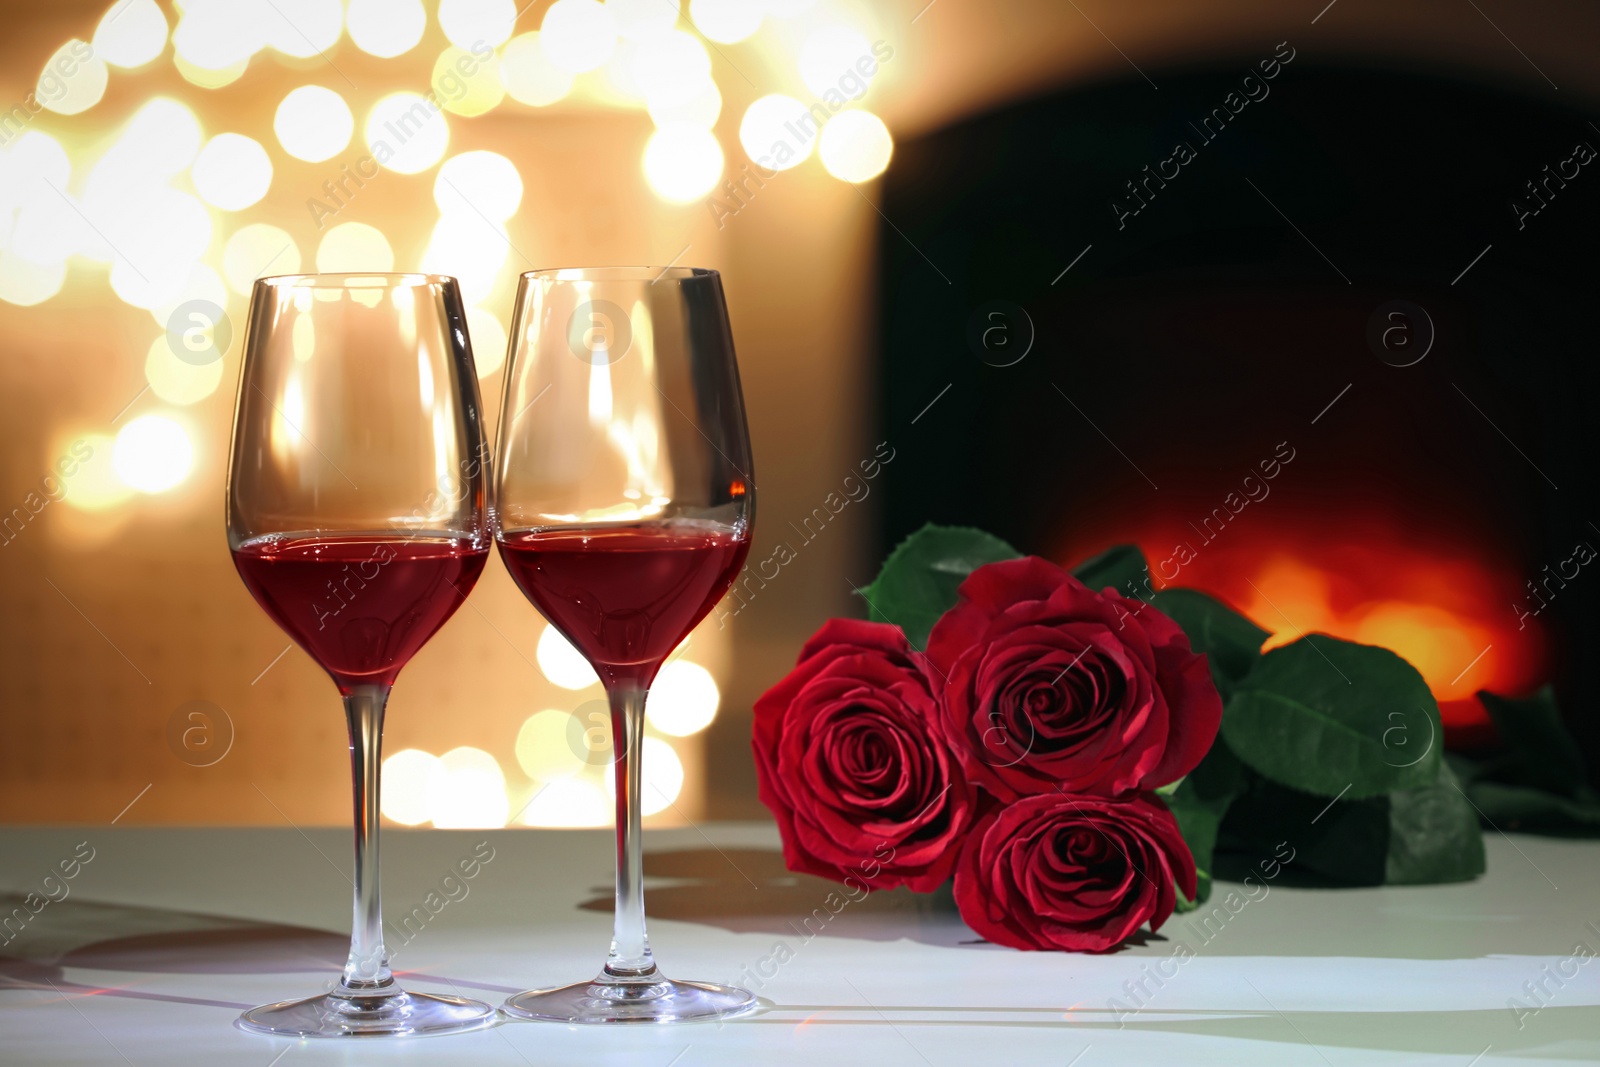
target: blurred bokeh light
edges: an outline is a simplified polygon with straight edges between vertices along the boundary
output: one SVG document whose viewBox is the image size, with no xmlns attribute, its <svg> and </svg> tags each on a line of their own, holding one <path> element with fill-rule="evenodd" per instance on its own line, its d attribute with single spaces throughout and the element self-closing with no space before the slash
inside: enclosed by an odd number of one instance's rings
<svg viewBox="0 0 1600 1067">
<path fill-rule="evenodd" d="M 213 547 L 212 508 L 228 446 L 228 425 L 250 291 L 257 277 L 309 271 L 360 272 L 419 269 L 458 277 L 488 409 L 508 347 L 508 308 L 518 272 L 590 244 L 597 227 L 647 234 L 664 218 L 716 220 L 695 203 L 725 194 L 724 180 L 757 162 L 784 171 L 804 164 L 819 141 L 812 100 L 868 51 L 857 14 L 801 0 L 563 0 L 526 6 L 506 0 L 116 0 L 30 50 L 25 79 L 39 109 L 0 135 L 0 297 L 18 324 L 55 313 L 117 316 L 100 347 L 118 352 L 95 412 L 52 405 L 39 428 L 38 463 L 79 455 L 64 500 L 61 546 L 99 546 L 125 534 L 150 547 L 188 536 Z M 385 761 L 384 816 L 399 824 L 423 826 L 602 826 L 612 819 L 606 763 L 582 747 L 604 698 L 593 670 L 562 636 L 517 602 L 524 636 L 479 631 L 512 646 L 532 705 L 480 718 L 457 742 L 404 744 Z M 700 745 L 719 712 L 725 638 L 709 624 L 664 667 L 647 712 L 646 813 L 679 821 L 702 800 Z M 886 131 L 851 129 L 852 118 L 824 147 L 814 180 L 864 181 L 887 163 Z M 303 657 L 278 646 L 260 663 L 236 641 L 226 655 L 250 657 L 262 700 L 324 684 L 288 665 Z M 587 168 L 600 168 L 631 206 L 613 219 L 584 205 Z M 310 320 L 293 338 L 297 358 L 315 358 Z M 241 595 L 229 573 L 209 601 Z M 545 168 L 545 148 L 580 165 Z M 780 164 L 768 159 L 778 140 L 791 146 Z M 335 788 L 326 821 L 344 818 Z"/>
</svg>

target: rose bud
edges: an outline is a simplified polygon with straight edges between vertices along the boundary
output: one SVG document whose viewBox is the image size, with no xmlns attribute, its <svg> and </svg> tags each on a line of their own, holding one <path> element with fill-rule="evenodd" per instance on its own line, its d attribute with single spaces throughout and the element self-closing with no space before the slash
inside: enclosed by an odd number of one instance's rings
<svg viewBox="0 0 1600 1067">
<path fill-rule="evenodd" d="M 1059 789 L 1070 793 L 1110 795 L 1169 784 L 1193 769 L 1208 751 L 1220 725 L 1222 704 L 1203 656 L 1193 653 L 1186 635 L 1169 617 L 1144 602 L 1090 589 L 1063 569 L 1036 556 L 982 565 L 960 585 L 958 602 L 932 627 L 926 655 L 944 680 L 942 725 L 969 778 L 1002 801 Z"/>
<path fill-rule="evenodd" d="M 870 890 L 906 885 L 917 891 L 930 891 L 949 879 L 973 809 L 974 794 L 938 728 L 937 680 L 897 626 L 834 618 L 825 624 L 802 649 L 796 668 L 754 703 L 754 746 L 760 797 L 778 820 L 787 867 L 842 882 L 852 878 Z"/>
<path fill-rule="evenodd" d="M 1013 948 L 1102 952 L 1116 948 L 1143 925 L 1157 930 L 1174 911 L 1177 886 L 1191 900 L 1196 894 L 1196 867 L 1173 816 L 1154 793 L 1140 793 L 1117 799 L 1056 793 L 1032 796 L 992 811 L 972 828 L 955 876 L 954 897 L 964 922 L 987 941 Z"/>
</svg>

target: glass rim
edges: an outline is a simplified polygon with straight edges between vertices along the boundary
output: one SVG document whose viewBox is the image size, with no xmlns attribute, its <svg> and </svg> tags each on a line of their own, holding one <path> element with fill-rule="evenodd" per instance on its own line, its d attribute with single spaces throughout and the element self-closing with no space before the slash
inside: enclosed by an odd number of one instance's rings
<svg viewBox="0 0 1600 1067">
<path fill-rule="evenodd" d="M 331 289 L 337 290 L 419 288 L 444 285 L 458 285 L 455 276 L 414 272 L 348 271 L 286 274 L 258 277 L 252 285 L 274 289 L 283 288 Z"/>
<path fill-rule="evenodd" d="M 519 277 L 520 282 L 547 281 L 562 282 L 625 281 L 640 281 L 654 283 L 663 280 L 681 281 L 693 278 L 719 278 L 721 273 L 714 269 L 669 264 L 665 266 L 633 265 L 610 265 L 583 267 L 542 268 L 523 272 Z"/>
</svg>

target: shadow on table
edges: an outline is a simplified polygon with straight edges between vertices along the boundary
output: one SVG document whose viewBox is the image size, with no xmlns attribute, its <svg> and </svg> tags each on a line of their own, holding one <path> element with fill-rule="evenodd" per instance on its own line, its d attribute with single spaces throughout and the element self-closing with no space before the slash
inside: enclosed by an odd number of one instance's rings
<svg viewBox="0 0 1600 1067">
<path fill-rule="evenodd" d="M 903 889 L 875 891 L 867 895 L 824 879 L 787 870 L 780 851 L 760 848 L 707 848 L 646 852 L 647 912 L 652 918 L 698 923 L 737 933 L 835 937 L 869 941 L 909 940 L 925 944 L 982 951 L 1004 951 L 981 940 L 959 919 L 948 885 L 932 895 Z M 1258 919 L 1280 905 L 1274 898 L 1241 905 L 1239 886 L 1219 881 L 1212 900 L 1196 911 L 1172 916 L 1159 932 L 1138 931 L 1119 952 L 1150 945 L 1170 951 L 1178 941 L 1214 957 L 1297 957 L 1327 954 L 1327 928 L 1314 922 L 1261 924 Z M 1467 913 L 1438 913 L 1398 898 L 1385 902 L 1384 916 L 1393 929 L 1389 937 L 1361 947 L 1361 955 L 1376 958 L 1420 960 L 1469 960 L 1497 954 L 1526 952 L 1530 917 L 1516 914 L 1486 917 Z M 614 901 L 608 888 L 594 887 L 594 896 L 578 905 L 586 910 L 609 915 Z"/>
<path fill-rule="evenodd" d="M 148 993 L 118 988 L 93 989 L 64 980 L 68 967 L 143 974 L 224 975 L 338 971 L 345 962 L 348 940 L 334 933 L 302 927 L 135 906 L 103 904 L 72 899 L 49 903 L 34 915 L 25 908 L 21 898 L 0 898 L 0 915 L 15 916 L 18 910 L 31 916 L 0 949 L 0 988 L 55 989 L 58 993 L 85 992 L 243 1009 L 252 1005 Z"/>
<path fill-rule="evenodd" d="M 785 867 L 781 853 L 766 849 L 712 847 L 646 853 L 647 911 L 651 918 L 700 923 L 735 932 L 833 936 L 878 941 L 906 939 L 943 947 L 976 942 L 976 937 L 960 920 L 947 889 L 931 894 L 917 894 L 905 889 L 875 891 L 862 896 L 861 891 L 813 876 L 791 872 Z M 581 908 L 609 914 L 614 898 L 608 892 L 583 902 Z"/>
<path fill-rule="evenodd" d="M 242 1011 L 254 1006 L 245 1003 L 158 993 L 114 985 L 91 985 L 70 981 L 64 978 L 64 966 L 37 963 L 33 961 L 0 956 L 0 992 L 11 990 L 32 990 L 54 994 L 63 998 L 75 996 L 107 996 L 165 1003 L 177 1003 Z"/>
</svg>

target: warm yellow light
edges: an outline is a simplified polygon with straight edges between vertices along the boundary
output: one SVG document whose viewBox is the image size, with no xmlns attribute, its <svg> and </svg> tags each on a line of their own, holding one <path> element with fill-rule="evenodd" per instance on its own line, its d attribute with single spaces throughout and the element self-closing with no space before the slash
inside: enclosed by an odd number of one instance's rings
<svg viewBox="0 0 1600 1067">
<path fill-rule="evenodd" d="M 559 687 L 571 690 L 580 690 L 599 683 L 599 679 L 593 668 L 576 648 L 553 626 L 547 624 L 541 634 L 536 647 L 536 658 L 539 668 L 546 678 Z"/>
<path fill-rule="evenodd" d="M 24 130 L 15 140 L 0 148 L 0 210 L 8 210 L 29 199 L 53 196 L 51 187 L 65 191 L 73 168 L 66 150 L 50 135 L 32 128 Z"/>
<path fill-rule="evenodd" d="M 112 261 L 108 282 L 115 296 L 131 306 L 151 310 L 170 302 L 181 292 L 185 280 L 195 265 L 193 261 L 156 268 L 146 264 L 141 268 L 132 261 L 119 256 Z"/>
<path fill-rule="evenodd" d="M 273 176 L 273 168 L 269 156 L 260 143 L 249 137 L 234 133 L 222 133 L 214 137 L 203 146 L 191 168 L 191 176 L 197 191 L 204 200 L 214 206 L 225 210 L 238 211 L 257 203 L 267 192 Z"/>
<path fill-rule="evenodd" d="M 649 46 L 643 43 L 619 39 L 617 46 L 608 60 L 588 85 L 594 92 L 596 98 L 614 106 L 631 107 L 643 106 L 645 97 L 634 75 L 633 69 L 639 52 Z"/>
<path fill-rule="evenodd" d="M 849 75 L 858 75 L 856 64 L 864 57 L 873 57 L 871 44 L 862 33 L 841 25 L 828 25 L 813 31 L 802 45 L 798 61 L 801 75 L 808 88 L 819 97 L 829 93 L 843 93 L 839 83 Z"/>
<path fill-rule="evenodd" d="M 506 91 L 500 75 L 499 62 L 493 54 L 480 57 L 458 46 L 451 46 L 442 52 L 435 62 L 430 81 L 435 97 L 446 110 L 465 117 L 473 117 L 487 113 L 503 101 Z"/>
<path fill-rule="evenodd" d="M 710 129 L 719 118 L 722 106 L 722 96 L 714 83 L 708 80 L 699 93 L 687 101 L 666 105 L 650 102 L 647 106 L 651 118 L 658 127 L 679 123 L 685 123 Z"/>
<path fill-rule="evenodd" d="M 616 29 L 606 8 L 596 0 L 557 0 L 546 12 L 541 27 L 540 43 L 550 61 L 558 68 L 573 73 L 581 73 L 599 68 L 610 56 L 616 45 Z"/>
<path fill-rule="evenodd" d="M 508 340 L 507 331 L 493 312 L 480 307 L 470 307 L 465 311 L 477 374 L 480 379 L 490 376 L 500 368 L 504 361 Z"/>
<path fill-rule="evenodd" d="M 180 307 L 195 301 L 204 301 L 208 307 L 203 310 L 203 316 L 213 319 L 223 316 L 229 299 L 228 289 L 226 284 L 216 271 L 204 263 L 196 263 L 186 277 L 180 290 L 168 301 L 149 309 L 154 323 L 166 328 Z M 192 327 L 196 323 L 191 313 L 186 319 L 186 323 Z M 201 309 L 189 308 L 185 312 L 194 312 Z"/>
<path fill-rule="evenodd" d="M 717 117 L 722 114 L 722 95 L 714 82 L 707 82 L 699 93 L 678 104 L 648 104 L 651 120 L 659 126 L 669 126 L 675 123 L 687 123 L 692 126 L 701 126 L 702 130 L 708 130 L 717 124 Z"/>
<path fill-rule="evenodd" d="M 158 4 L 153 0 L 116 0 L 100 21 L 92 40 L 95 55 L 107 63 L 122 68 L 139 67 L 159 57 L 165 47 L 168 34 L 168 23 Z"/>
<path fill-rule="evenodd" d="M 80 251 L 86 258 L 113 265 L 112 283 L 115 293 L 137 306 L 154 307 L 167 285 L 180 286 L 193 262 L 206 252 L 211 236 L 211 216 L 197 198 L 170 188 L 167 183 L 196 159 L 203 137 L 193 112 L 177 101 L 159 98 L 148 102 L 126 123 L 115 142 L 94 165 L 83 188 L 82 209 L 90 234 Z"/>
<path fill-rule="evenodd" d="M 726 44 L 736 43 L 750 37 L 760 26 L 763 15 L 761 4 L 748 0 L 690 0 L 690 16 L 696 27 L 709 39 Z"/>
<path fill-rule="evenodd" d="M 164 333 L 151 344 L 147 353 L 144 368 L 145 377 L 155 395 L 166 402 L 177 405 L 193 404 L 210 396 L 217 388 L 223 375 L 223 361 L 219 359 L 200 365 L 178 357 L 173 351 L 168 335 Z"/>
<path fill-rule="evenodd" d="M 680 659 L 669 663 L 660 671 L 649 692 L 647 704 L 647 721 L 659 732 L 673 736 L 689 736 L 706 728 L 715 718 L 720 700 L 718 687 L 710 672 L 700 665 Z"/>
<path fill-rule="evenodd" d="M 193 448 L 186 432 L 177 422 L 165 416 L 152 414 L 134 418 L 117 433 L 112 451 L 112 465 L 118 477 L 125 485 L 145 493 L 159 493 L 180 484 L 191 471 L 193 459 Z"/>
<path fill-rule="evenodd" d="M 779 94 L 771 94 L 754 101 L 747 110 L 741 122 L 739 133 L 740 142 L 749 158 L 767 169 L 785 170 L 797 165 L 810 156 L 817 141 L 816 119 L 808 113 L 805 105 L 795 98 Z"/>
<path fill-rule="evenodd" d="M 196 157 L 204 139 L 200 124 L 193 111 L 185 103 L 160 97 L 147 101 L 125 124 L 116 141 L 95 166 L 85 191 L 86 202 L 120 203 L 135 185 L 163 182 L 187 169 Z M 91 209 L 90 214 L 99 223 L 104 216 Z M 126 208 L 109 211 L 113 215 Z"/>
<path fill-rule="evenodd" d="M 326 57 L 326 53 L 337 43 L 343 26 L 343 6 L 339 0 L 268 0 L 258 15 L 264 30 L 265 42 L 281 53 L 297 58 Z"/>
<path fill-rule="evenodd" d="M 46 63 L 36 85 L 35 98 L 45 108 L 60 114 L 69 115 L 81 113 L 100 101 L 107 87 L 109 72 L 105 62 L 96 55 L 88 42 L 74 38 L 57 50 Z"/>
<path fill-rule="evenodd" d="M 85 223 L 80 211 L 62 192 L 33 198 L 22 205 L 16 216 L 10 239 L 11 249 L 18 257 L 41 266 L 63 263 L 70 255 L 84 249 L 94 238 L 93 232 Z"/>
<path fill-rule="evenodd" d="M 426 27 L 427 16 L 421 0 L 349 0 L 346 16 L 347 30 L 353 42 L 364 52 L 380 58 L 391 58 L 405 53 L 420 42 Z"/>
<path fill-rule="evenodd" d="M 440 759 L 444 774 L 439 789 L 431 795 L 431 817 L 435 828 L 491 828 L 504 826 L 509 819 L 510 809 L 503 772 L 492 755 L 480 749 L 464 746 L 449 750 Z"/>
<path fill-rule="evenodd" d="M 885 171 L 893 152 L 893 139 L 885 124 L 874 114 L 861 110 L 849 110 L 833 118 L 823 127 L 819 142 L 819 152 L 824 165 L 830 174 L 847 182 L 860 183 L 871 179 Z"/>
<path fill-rule="evenodd" d="M 434 165 L 442 158 L 448 146 L 449 130 L 447 119 L 434 104 L 416 93 L 402 91 L 385 96 L 374 105 L 365 125 L 365 138 L 375 160 L 382 166 L 400 173 L 417 173 Z"/>
<path fill-rule="evenodd" d="M 321 162 L 334 156 L 348 145 L 354 130 L 354 120 L 350 109 L 340 94 L 323 86 L 307 85 L 292 90 L 278 106 L 274 120 L 274 130 L 284 150 L 296 158 L 309 162 Z"/>
<path fill-rule="evenodd" d="M 606 7 L 619 34 L 626 39 L 637 41 L 647 40 L 673 28 L 677 21 L 680 5 L 679 0 L 606 0 Z"/>
<path fill-rule="evenodd" d="M 152 309 L 176 300 L 193 274 L 195 264 L 209 247 L 213 231 L 211 216 L 197 197 L 162 186 L 140 191 L 132 210 L 111 218 L 97 220 L 101 234 L 112 251 L 110 281 L 114 294 L 133 306 Z"/>
<path fill-rule="evenodd" d="M 480 150 L 459 154 L 446 161 L 441 167 L 434 185 L 434 198 L 443 214 L 461 213 L 480 214 L 495 222 L 505 221 L 516 212 L 523 194 L 523 185 L 518 170 L 508 158 L 490 151 Z"/>
<path fill-rule="evenodd" d="M 315 321 L 313 316 L 303 314 L 297 316 L 291 329 L 291 344 L 294 357 L 297 362 L 309 362 L 315 355 L 316 342 Z"/>
<path fill-rule="evenodd" d="M 469 302 L 484 301 L 491 295 L 497 275 L 509 252 L 507 238 L 498 226 L 472 211 L 447 213 L 436 224 L 421 263 L 423 272 L 454 276 L 458 280 L 462 295 Z"/>
<path fill-rule="evenodd" d="M 202 0 L 186 4 L 172 36 L 175 55 L 196 67 L 219 70 L 248 60 L 263 44 L 260 20 L 252 17 L 240 18 L 238 10 L 218 0 Z"/>
<path fill-rule="evenodd" d="M 688 202 L 704 196 L 714 188 L 722 173 L 724 161 L 719 143 L 709 131 L 688 123 L 677 123 L 657 130 L 647 144 L 643 161 L 644 172 L 653 191 L 664 199 L 675 202 Z"/>
<path fill-rule="evenodd" d="M 1433 605 L 1398 601 L 1384 601 L 1364 607 L 1353 640 L 1393 650 L 1418 670 L 1439 701 L 1471 699 L 1482 680 L 1462 671 L 1462 664 L 1481 665 L 1474 658 L 1490 641 L 1491 635 L 1443 609 Z"/>
<path fill-rule="evenodd" d="M 513 33 L 519 5 L 512 0 L 440 0 L 438 14 L 440 25 L 447 39 L 453 44 L 464 49 L 486 46 L 493 48 L 505 43 Z"/>
<path fill-rule="evenodd" d="M 222 88 L 238 80 L 247 71 L 249 64 L 249 59 L 242 59 L 229 66 L 218 69 L 207 68 L 194 65 L 181 56 L 174 55 L 174 65 L 184 80 L 200 88 L 211 90 Z"/>
<path fill-rule="evenodd" d="M 112 435 L 103 433 L 76 433 L 68 431 L 58 434 L 49 452 L 57 458 L 50 471 L 65 487 L 64 501 L 79 510 L 97 512 L 118 505 L 134 495 L 134 491 L 120 481 L 113 466 L 115 439 Z"/>
<path fill-rule="evenodd" d="M 65 262 L 42 266 L 23 259 L 8 249 L 0 253 L 0 298 L 13 305 L 30 306 L 38 304 L 57 294 L 63 286 L 66 274 Z"/>
<path fill-rule="evenodd" d="M 660 738 L 645 737 L 642 744 L 641 809 L 643 815 L 653 815 L 665 810 L 676 801 L 681 793 L 685 778 L 684 767 L 673 746 Z M 615 791 L 615 767 L 609 764 L 604 772 L 608 790 Z"/>
<path fill-rule="evenodd" d="M 101 234 L 112 251 L 110 281 L 115 294 L 136 307 L 154 308 L 176 299 L 193 274 L 194 264 L 204 255 L 211 242 L 213 230 L 211 215 L 195 196 L 160 186 L 139 190 L 133 209 L 110 218 L 96 219 Z"/>
<path fill-rule="evenodd" d="M 406 749 L 392 754 L 382 762 L 381 812 L 384 817 L 404 825 L 416 826 L 428 821 L 445 785 L 446 771 L 441 760 L 430 753 L 415 749 Z"/>
<path fill-rule="evenodd" d="M 537 31 L 515 36 L 503 49 L 499 65 L 502 82 L 510 95 L 520 103 L 538 107 L 547 106 L 565 97 L 572 87 L 573 75 L 555 66 L 542 49 Z"/>
<path fill-rule="evenodd" d="M 43 267 L 55 267 L 94 240 L 92 233 L 67 199 L 67 187 L 73 169 L 65 150 L 53 137 L 29 128 L 0 151 L 0 228 L 12 258 Z M 6 298 L 14 303 L 36 303 L 59 291 L 60 279 L 51 280 L 56 272 L 48 269 L 37 279 L 28 279 L 14 269 L 8 269 L 5 285 Z"/>
<path fill-rule="evenodd" d="M 764 0 L 766 14 L 772 17 L 782 19 L 791 19 L 804 14 L 814 7 L 818 0 Z"/>
<path fill-rule="evenodd" d="M 382 273 L 392 271 L 394 264 L 394 253 L 383 232 L 372 226 L 357 222 L 348 222 L 336 225 L 329 229 L 323 237 L 316 252 L 316 265 L 319 273 Z"/>
<path fill-rule="evenodd" d="M 244 227 L 232 235 L 224 246 L 222 268 L 229 287 L 240 295 L 250 295 L 256 277 L 299 273 L 301 266 L 301 254 L 293 238 L 285 231 L 269 224 L 255 223 Z"/>
<path fill-rule="evenodd" d="M 710 58 L 701 42 L 689 33 L 674 30 L 662 34 L 639 46 L 633 64 L 632 77 L 648 102 L 654 106 L 669 107 L 684 104 L 699 94 L 712 82 Z"/>
<path fill-rule="evenodd" d="M 521 820 L 526 825 L 541 827 L 562 828 L 602 827 L 612 824 L 612 801 L 598 782 L 586 777 L 570 777 L 550 781 L 542 786 L 526 805 Z"/>
<path fill-rule="evenodd" d="M 582 773 L 587 762 L 580 756 L 581 748 L 575 750 L 574 734 L 580 737 L 576 744 L 581 745 L 581 730 L 571 714 L 562 710 L 548 709 L 536 713 L 525 720 L 519 730 L 515 746 L 516 759 L 525 774 L 536 781 L 549 782 Z"/>
<path fill-rule="evenodd" d="M 67 461 L 67 467 L 56 466 L 67 488 L 65 502 L 78 509 L 86 511 L 99 511 L 116 506 L 133 496 L 133 491 L 119 479 L 113 465 L 115 439 L 109 434 L 91 433 L 61 439 L 51 453 Z"/>
</svg>

